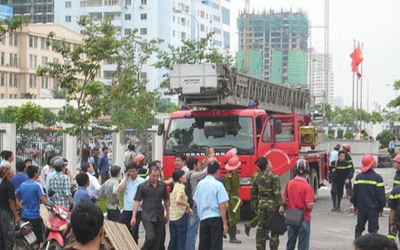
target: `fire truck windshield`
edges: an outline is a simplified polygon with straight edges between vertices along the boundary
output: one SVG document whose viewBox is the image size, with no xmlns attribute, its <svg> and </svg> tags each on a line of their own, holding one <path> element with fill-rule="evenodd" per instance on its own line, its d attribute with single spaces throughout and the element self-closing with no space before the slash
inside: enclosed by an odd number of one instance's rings
<svg viewBox="0 0 400 250">
<path fill-rule="evenodd" d="M 229 117 L 208 117 L 186 118 L 175 118 L 171 120 L 167 135 L 165 150 L 165 154 L 170 155 L 178 152 L 189 153 L 203 153 L 207 147 L 212 147 L 222 152 L 231 148 L 236 147 L 239 154 L 250 154 L 254 153 L 254 129 L 252 117 L 227 116 Z"/>
</svg>

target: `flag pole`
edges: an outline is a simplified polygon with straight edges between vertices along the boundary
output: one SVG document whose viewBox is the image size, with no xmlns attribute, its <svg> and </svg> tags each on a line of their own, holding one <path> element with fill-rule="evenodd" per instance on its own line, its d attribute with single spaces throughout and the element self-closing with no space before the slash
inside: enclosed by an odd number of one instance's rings
<svg viewBox="0 0 400 250">
<path fill-rule="evenodd" d="M 356 128 L 354 129 L 358 129 L 359 113 L 359 79 L 357 75 L 356 77 L 356 103 L 355 101 L 356 105 L 356 120 L 355 124 Z M 358 73 L 357 71 L 356 74 Z M 358 69 L 358 66 L 357 67 Z"/>
<path fill-rule="evenodd" d="M 355 74 L 356 73 L 352 72 L 353 76 L 352 89 L 352 105 L 353 111 L 355 107 L 354 104 L 354 93 L 355 89 L 354 91 L 355 83 Z M 355 49 L 355 39 L 353 39 L 353 52 Z"/>
<path fill-rule="evenodd" d="M 363 72 L 363 63 L 361 63 L 361 74 L 359 78 L 360 80 L 360 128 L 361 130 L 362 122 L 363 122 L 362 117 L 362 110 L 363 102 L 362 104 L 363 90 L 363 85 L 362 87 L 363 79 L 362 80 Z M 363 50 L 363 43 L 361 43 L 361 52 L 363 57 L 364 57 Z"/>
</svg>

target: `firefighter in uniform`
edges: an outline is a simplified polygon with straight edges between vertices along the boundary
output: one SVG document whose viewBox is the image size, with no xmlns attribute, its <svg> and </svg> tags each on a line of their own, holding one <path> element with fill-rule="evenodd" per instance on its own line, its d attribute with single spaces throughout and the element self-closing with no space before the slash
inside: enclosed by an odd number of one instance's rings
<svg viewBox="0 0 400 250">
<path fill-rule="evenodd" d="M 354 170 L 353 166 L 346 161 L 345 158 L 346 153 L 343 151 L 339 151 L 338 156 L 338 160 L 331 162 L 330 169 L 331 189 L 331 193 L 333 205 L 332 212 L 341 211 L 341 202 L 343 194 L 344 185 L 349 183 L 352 178 L 354 174 Z"/>
<path fill-rule="evenodd" d="M 352 190 L 352 185 L 351 181 L 355 171 L 354 170 L 354 165 L 352 159 L 352 157 L 350 155 L 351 150 L 351 146 L 347 144 L 343 144 L 342 146 L 343 150 L 346 154 L 345 158 L 348 163 L 351 164 L 352 168 L 352 175 L 350 179 L 349 180 L 348 184 L 345 184 L 346 192 L 346 196 L 349 197 L 351 196 Z"/>
<path fill-rule="evenodd" d="M 238 169 L 241 164 L 238 157 L 235 156 L 230 158 L 228 162 L 225 166 L 227 172 L 223 182 L 229 198 L 228 205 L 229 203 L 228 214 L 227 213 L 229 229 L 228 231 L 230 238 L 230 243 L 240 244 L 242 242 L 236 238 L 236 226 L 240 219 L 240 210 L 241 202 L 238 191 L 240 186 L 240 182 Z"/>
<path fill-rule="evenodd" d="M 268 163 L 268 159 L 264 157 L 261 157 L 257 160 L 260 171 L 256 179 L 252 184 L 251 197 L 251 205 L 253 210 L 257 212 L 259 222 L 256 235 L 256 250 L 265 250 L 268 231 L 265 227 L 267 222 L 268 216 L 272 216 L 273 213 L 278 211 L 283 204 L 281 193 L 280 181 L 277 175 L 271 172 L 267 167 Z M 272 231 L 269 245 L 271 250 L 277 250 L 279 246 L 279 235 L 273 232 Z"/>
<path fill-rule="evenodd" d="M 396 239 L 396 233 L 398 236 L 400 241 L 400 185 L 398 185 L 394 188 L 393 188 L 389 196 L 389 200 L 388 204 L 390 208 L 389 221 L 389 231 L 388 238 L 392 239 L 394 242 Z"/>
<path fill-rule="evenodd" d="M 385 206 L 386 204 L 386 199 L 383 178 L 373 170 L 378 166 L 373 156 L 369 154 L 365 154 L 362 159 L 361 173 L 357 174 L 354 184 L 354 188 L 350 202 L 354 205 L 354 213 L 357 214 L 357 224 L 355 228 L 355 239 L 361 237 L 362 233 L 365 229 L 366 222 L 368 221 L 368 233 L 377 233 L 379 229 L 379 215 Z"/>
<path fill-rule="evenodd" d="M 398 154 L 393 160 L 393 168 L 397 170 L 396 171 L 394 178 L 393 183 L 392 193 L 396 187 L 400 185 L 400 154 Z M 393 234 L 392 229 L 391 220 L 389 220 L 389 223 L 388 238 L 395 240 L 396 239 L 397 227 L 394 228 L 395 230 Z M 390 205 L 391 201 L 392 203 L 394 202 L 395 203 L 394 206 L 397 206 L 397 199 L 399 199 L 400 197 L 396 197 L 397 193 L 396 191 L 393 195 L 393 198 L 391 198 L 392 196 L 392 194 L 390 195 L 389 200 L 389 206 L 392 210 L 392 208 Z M 396 208 L 395 211 L 393 212 L 396 212 Z M 396 221 L 397 223 L 397 218 Z M 394 221 L 393 219 L 392 222 Z M 399 225 L 400 227 L 400 222 Z"/>
</svg>

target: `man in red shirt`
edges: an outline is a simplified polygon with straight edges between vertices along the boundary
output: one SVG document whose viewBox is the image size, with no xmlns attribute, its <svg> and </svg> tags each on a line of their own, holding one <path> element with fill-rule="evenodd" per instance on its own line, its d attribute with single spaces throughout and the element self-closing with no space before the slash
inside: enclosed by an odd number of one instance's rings
<svg viewBox="0 0 400 250">
<path fill-rule="evenodd" d="M 288 235 L 287 250 L 294 250 L 296 245 L 297 237 L 299 240 L 298 249 L 307 250 L 309 249 L 310 235 L 310 222 L 311 218 L 310 214 L 313 208 L 314 202 L 314 194 L 312 188 L 306 179 L 306 176 L 309 171 L 309 165 L 307 161 L 303 159 L 299 159 L 296 163 L 295 170 L 297 176 L 288 183 L 283 195 L 283 199 L 288 208 L 299 209 L 304 210 L 304 215 L 303 220 L 301 226 L 297 228 L 290 226 L 288 228 Z M 283 207 L 281 207 L 279 212 L 283 212 Z"/>
</svg>

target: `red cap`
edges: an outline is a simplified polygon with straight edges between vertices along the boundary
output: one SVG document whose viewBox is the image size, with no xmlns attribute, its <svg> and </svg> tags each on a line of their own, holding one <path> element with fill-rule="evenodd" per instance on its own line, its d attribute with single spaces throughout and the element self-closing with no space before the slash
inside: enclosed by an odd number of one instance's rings
<svg viewBox="0 0 400 250">
<path fill-rule="evenodd" d="M 362 159 L 362 164 L 361 171 L 364 173 L 370 170 L 375 162 L 376 162 L 375 158 L 370 154 L 365 154 Z"/>
<path fill-rule="evenodd" d="M 347 144 L 343 144 L 342 146 L 344 150 L 345 149 L 349 152 L 351 152 L 351 146 Z"/>
<path fill-rule="evenodd" d="M 145 158 L 146 157 L 142 154 L 138 154 L 134 159 L 134 161 L 137 165 L 138 164 L 144 160 Z"/>
<path fill-rule="evenodd" d="M 397 162 L 400 163 L 400 154 L 396 155 L 396 157 L 392 160 Z"/>
<path fill-rule="evenodd" d="M 229 171 L 235 170 L 235 169 L 239 168 L 239 167 L 241 164 L 241 162 L 240 162 L 238 157 L 234 157 L 230 158 L 228 162 L 225 166 L 225 169 Z"/>
<path fill-rule="evenodd" d="M 237 149 L 235 148 L 233 148 L 229 150 L 225 153 L 225 160 L 228 161 L 233 157 L 236 157 L 237 155 Z"/>
</svg>

